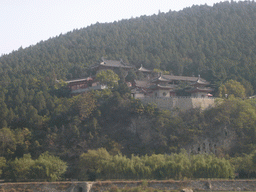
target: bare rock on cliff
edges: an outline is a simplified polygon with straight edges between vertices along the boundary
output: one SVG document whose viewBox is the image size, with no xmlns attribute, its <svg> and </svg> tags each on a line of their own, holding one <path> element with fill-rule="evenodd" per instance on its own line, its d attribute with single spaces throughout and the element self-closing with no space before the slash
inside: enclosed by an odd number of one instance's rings
<svg viewBox="0 0 256 192">
<path fill-rule="evenodd" d="M 186 189 L 182 189 L 181 192 L 193 192 L 193 190 L 191 189 L 184 188 Z"/>
</svg>

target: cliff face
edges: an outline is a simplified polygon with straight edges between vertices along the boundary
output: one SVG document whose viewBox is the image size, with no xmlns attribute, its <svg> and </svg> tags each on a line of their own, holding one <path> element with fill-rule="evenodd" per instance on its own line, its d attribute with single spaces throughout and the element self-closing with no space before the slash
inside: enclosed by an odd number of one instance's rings
<svg viewBox="0 0 256 192">
<path fill-rule="evenodd" d="M 237 141 L 238 135 L 234 129 L 230 125 L 208 126 L 203 127 L 197 132 L 193 132 L 187 127 L 184 129 L 177 127 L 184 125 L 184 122 L 180 122 L 180 125 L 176 125 L 176 129 L 171 126 L 173 125 L 168 126 L 159 124 L 164 122 L 159 122 L 156 124 L 155 120 L 145 116 L 143 117 L 136 117 L 132 118 L 129 125 L 124 129 L 128 131 L 137 140 L 138 146 L 150 147 L 155 150 L 154 153 L 159 153 L 165 149 L 165 153 L 169 151 L 170 152 L 176 152 L 183 148 L 190 154 L 200 154 L 204 153 L 211 154 L 215 154 L 218 156 L 222 156 L 226 154 L 232 154 L 232 149 L 237 145 Z"/>
<path fill-rule="evenodd" d="M 236 143 L 237 135 L 234 130 L 230 127 L 225 126 L 221 126 L 219 127 L 215 127 L 214 131 L 210 129 L 209 130 L 205 130 L 205 133 L 200 136 L 197 141 L 195 141 L 189 144 L 184 146 L 184 148 L 189 152 L 187 153 L 196 154 L 200 154 L 205 153 L 210 154 L 212 153 L 218 155 L 216 156 L 221 156 L 226 154 L 228 153 L 232 153 L 232 148 L 235 147 Z"/>
</svg>

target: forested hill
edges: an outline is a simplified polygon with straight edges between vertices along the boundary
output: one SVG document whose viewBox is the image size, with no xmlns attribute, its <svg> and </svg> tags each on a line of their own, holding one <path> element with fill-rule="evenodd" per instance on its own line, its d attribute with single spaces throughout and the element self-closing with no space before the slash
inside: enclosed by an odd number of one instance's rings
<svg viewBox="0 0 256 192">
<path fill-rule="evenodd" d="M 110 59 L 122 59 L 138 67 L 142 64 L 148 68 L 158 68 L 170 71 L 174 74 L 179 75 L 200 75 L 208 80 L 214 81 L 217 85 L 229 78 L 235 78 L 241 82 L 243 78 L 251 83 L 256 90 L 256 81 L 254 75 L 256 71 L 256 2 L 225 2 L 215 4 L 213 7 L 205 5 L 186 8 L 179 12 L 173 11 L 166 13 L 159 12 L 158 15 L 146 16 L 124 20 L 118 22 L 102 24 L 98 23 L 85 28 L 70 32 L 37 44 L 25 49 L 20 49 L 0 58 L 1 68 L 1 81 L 5 81 L 8 76 L 12 78 L 28 74 L 39 79 L 43 79 L 47 76 L 53 77 L 53 72 L 60 79 L 70 79 L 86 76 L 86 68 L 90 65 L 95 64 L 103 56 Z"/>
<path fill-rule="evenodd" d="M 46 158 L 54 160 L 50 155 L 54 155 L 69 163 L 67 176 L 76 178 L 80 169 L 78 165 L 80 155 L 92 149 L 105 148 L 113 155 L 121 153 L 128 156 L 153 154 L 179 152 L 181 148 L 206 137 L 215 138 L 214 134 L 225 133 L 227 138 L 233 139 L 235 144 L 229 149 L 218 147 L 217 154 L 222 157 L 227 154 L 235 157 L 247 152 L 248 158 L 252 158 L 251 154 L 256 148 L 256 116 L 255 99 L 245 99 L 245 94 L 250 97 L 256 89 L 256 19 L 256 2 L 245 2 L 233 3 L 225 2 L 216 4 L 212 7 L 205 5 L 188 8 L 178 12 L 172 11 L 151 16 L 143 16 L 113 23 L 97 24 L 62 35 L 37 44 L 28 48 L 22 49 L 0 57 L 0 180 L 4 161 L 8 164 L 3 177 L 8 178 L 15 176 L 15 162 L 19 165 L 15 158 L 21 158 L 25 154 L 24 158 L 36 165 Z M 219 106 L 203 112 L 196 109 L 182 113 L 158 110 L 154 105 L 142 105 L 141 101 L 130 98 L 130 90 L 123 80 L 113 88 L 70 97 L 65 83 L 56 83 L 55 79 L 75 79 L 90 75 L 88 67 L 99 62 L 101 57 L 122 60 L 138 67 L 143 66 L 150 69 L 156 68 L 169 71 L 176 75 L 201 76 L 216 86 L 216 90 L 223 83 L 219 90 L 223 96 L 228 87 L 236 87 L 237 92 L 247 92 L 241 94 L 240 99 L 226 98 Z M 245 171 L 243 167 L 237 171 L 251 173 L 252 168 L 248 165 Z M 246 161 L 238 159 L 242 167 Z M 41 168 L 33 169 L 34 171 L 40 173 Z"/>
</svg>

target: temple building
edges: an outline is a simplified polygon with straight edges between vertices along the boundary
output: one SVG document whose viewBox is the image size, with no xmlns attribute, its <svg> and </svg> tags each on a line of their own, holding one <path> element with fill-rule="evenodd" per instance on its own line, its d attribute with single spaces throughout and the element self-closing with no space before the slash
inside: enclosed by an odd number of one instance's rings
<svg viewBox="0 0 256 192">
<path fill-rule="evenodd" d="M 68 88 L 72 91 L 83 89 L 85 89 L 92 86 L 93 79 L 90 77 L 86 77 L 88 78 L 80 79 L 72 80 L 68 81 L 64 81 L 68 84 Z"/>
<path fill-rule="evenodd" d="M 158 84 L 155 84 L 151 85 L 148 89 L 153 92 L 152 96 L 155 97 L 170 97 L 174 95 L 174 92 L 173 91 L 175 87 L 175 85 L 164 85 Z"/>
<path fill-rule="evenodd" d="M 187 88 L 181 93 L 187 93 L 186 96 L 189 93 L 191 97 L 201 98 L 206 97 L 212 97 L 211 92 L 214 90 L 208 86 L 211 84 L 205 80 L 199 76 L 199 77 L 178 76 L 157 74 L 152 71 L 147 69 L 141 65 L 141 67 L 136 71 L 142 73 L 144 77 L 143 80 L 134 80 L 133 82 L 129 82 L 131 85 L 131 94 L 133 98 L 141 98 L 139 99 L 148 98 L 166 98 L 170 97 L 183 96 L 178 92 L 182 89 L 182 85 L 186 85 Z M 95 65 L 90 68 L 93 71 L 95 71 L 95 75 L 86 78 L 66 81 L 71 92 L 71 95 L 74 95 L 90 91 L 91 90 L 101 90 L 107 88 L 106 85 L 102 85 L 98 82 L 97 82 L 95 77 L 97 73 L 103 70 L 113 70 L 114 72 L 119 69 L 121 69 L 127 73 L 130 70 L 136 69 L 131 65 L 124 63 L 121 59 L 120 61 L 114 60 L 106 60 L 102 57 L 102 61 L 98 64 Z"/>
<path fill-rule="evenodd" d="M 133 84 L 132 82 L 131 91 L 131 96 L 136 99 L 139 98 L 143 98 L 147 95 L 149 95 L 148 87 L 150 86 L 150 82 L 148 81 L 144 81 L 134 80 Z"/>
<path fill-rule="evenodd" d="M 157 83 L 164 83 L 173 84 L 177 85 L 182 82 L 187 82 L 188 84 L 193 83 L 197 81 L 198 77 L 181 76 L 169 75 L 163 75 L 161 74 L 156 77 L 157 78 L 152 79 L 152 82 Z"/>
<path fill-rule="evenodd" d="M 102 70 L 111 70 L 115 71 L 117 69 L 122 69 L 126 71 L 128 71 L 134 68 L 134 67 L 124 62 L 122 61 L 124 60 L 118 60 L 120 61 L 114 60 L 107 60 L 103 58 L 102 57 L 102 61 L 98 64 L 94 65 L 95 66 L 90 67 L 90 69 L 96 71 L 96 73 L 100 72 Z"/>
<path fill-rule="evenodd" d="M 210 83 L 200 78 L 200 74 L 199 76 L 196 82 L 195 82 L 190 85 L 193 87 L 187 90 L 185 90 L 191 94 L 191 97 L 210 97 L 212 96 L 211 93 L 213 90 L 212 88 L 208 87 L 206 87 L 210 85 Z"/>
<path fill-rule="evenodd" d="M 185 90 L 188 94 L 189 92 L 191 97 L 212 97 L 211 93 L 213 89 L 209 87 L 210 83 L 203 79 L 199 77 L 178 76 L 170 75 L 163 75 L 161 74 L 156 77 L 154 77 L 148 81 L 144 81 L 143 86 L 144 84 L 143 90 L 140 85 L 143 83 L 135 81 L 133 87 L 137 87 L 136 88 L 140 87 L 140 89 L 136 89 L 136 92 L 133 92 L 132 96 L 134 96 L 134 98 L 151 97 L 173 97 L 177 96 L 177 93 L 180 88 L 180 84 L 185 84 L 190 87 L 188 88 L 190 89 Z M 147 85 L 147 87 L 144 86 Z"/>
<path fill-rule="evenodd" d="M 88 77 L 88 78 L 72 80 L 68 81 L 64 81 L 67 83 L 67 87 L 71 90 L 70 91 L 71 96 L 77 95 L 83 93 L 93 90 L 102 90 L 107 88 L 107 86 L 106 85 L 102 85 L 93 78 L 92 77 Z"/>
<path fill-rule="evenodd" d="M 114 60 L 106 60 L 103 58 L 102 57 L 102 61 L 98 64 L 95 65 L 89 68 L 93 71 L 95 71 L 95 75 L 94 75 L 91 77 L 84 78 L 82 79 L 78 79 L 67 81 L 65 82 L 69 85 L 67 85 L 71 92 L 71 96 L 87 92 L 93 90 L 100 90 L 105 89 L 108 87 L 105 85 L 103 85 L 98 82 L 97 82 L 95 77 L 97 73 L 103 70 L 112 70 L 114 71 L 119 69 L 123 69 L 124 71 L 128 71 L 134 68 L 133 66 L 127 64 L 121 60 L 120 61 Z"/>
</svg>

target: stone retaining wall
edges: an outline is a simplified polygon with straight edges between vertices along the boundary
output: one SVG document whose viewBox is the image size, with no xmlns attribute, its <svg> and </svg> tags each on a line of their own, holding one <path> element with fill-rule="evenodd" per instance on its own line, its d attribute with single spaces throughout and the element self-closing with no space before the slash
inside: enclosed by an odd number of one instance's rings
<svg viewBox="0 0 256 192">
<path fill-rule="evenodd" d="M 180 109 L 181 111 L 185 111 L 189 109 L 196 108 L 200 108 L 203 110 L 214 106 L 215 99 L 213 98 L 206 98 L 188 97 L 170 97 L 166 98 L 162 97 L 157 97 L 155 98 L 149 97 L 147 98 L 141 98 L 141 100 L 143 104 L 154 103 L 156 104 L 158 108 L 163 109 L 173 110 L 174 109 Z"/>
<path fill-rule="evenodd" d="M 149 187 L 156 188 L 154 189 L 171 190 L 180 190 L 186 188 L 194 190 L 203 190 L 224 191 L 256 191 L 256 180 L 197 180 L 177 181 L 173 181 L 167 180 L 169 181 L 149 181 L 147 185 Z M 131 187 L 135 187 L 140 185 L 143 183 L 140 181 L 135 182 L 129 181 L 131 182 L 98 182 L 94 184 L 91 190 L 91 192 L 97 192 L 95 191 L 101 192 L 106 191 L 109 189 L 117 187 L 118 188 Z"/>
<path fill-rule="evenodd" d="M 111 189 L 115 188 L 136 187 L 141 185 L 145 185 L 152 188 L 166 190 L 180 190 L 186 188 L 194 190 L 202 190 L 225 191 L 256 191 L 256 180 L 187 180 L 181 181 L 168 180 L 164 181 L 109 181 L 87 182 L 47 182 L 13 183 L 0 183 L 0 192 L 97 192 L 102 192 Z"/>
</svg>

